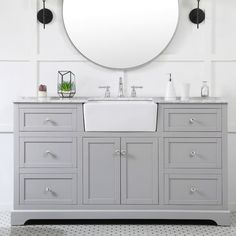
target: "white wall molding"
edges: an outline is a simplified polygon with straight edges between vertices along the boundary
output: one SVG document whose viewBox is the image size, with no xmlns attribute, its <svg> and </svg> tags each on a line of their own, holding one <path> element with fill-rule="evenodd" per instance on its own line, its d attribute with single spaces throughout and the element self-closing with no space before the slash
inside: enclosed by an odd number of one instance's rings
<svg viewBox="0 0 236 236">
<path fill-rule="evenodd" d="M 4 125 L 0 125 L 0 133 L 13 133 L 13 126 Z"/>
<path fill-rule="evenodd" d="M 228 130 L 229 135 L 231 133 L 236 133 L 236 126 L 230 126 Z"/>
</svg>

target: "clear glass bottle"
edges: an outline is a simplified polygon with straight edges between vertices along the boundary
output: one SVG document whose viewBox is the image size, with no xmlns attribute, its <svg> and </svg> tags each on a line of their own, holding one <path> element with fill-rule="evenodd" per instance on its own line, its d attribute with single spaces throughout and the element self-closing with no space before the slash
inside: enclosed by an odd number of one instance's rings
<svg viewBox="0 0 236 236">
<path fill-rule="evenodd" d="M 208 82 L 207 81 L 203 81 L 201 89 L 201 97 L 205 98 L 209 97 L 209 89 Z"/>
</svg>

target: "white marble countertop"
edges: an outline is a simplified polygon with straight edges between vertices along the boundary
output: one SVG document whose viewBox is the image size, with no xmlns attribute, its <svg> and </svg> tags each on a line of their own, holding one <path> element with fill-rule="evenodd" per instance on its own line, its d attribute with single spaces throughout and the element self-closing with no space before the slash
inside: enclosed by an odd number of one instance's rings
<svg viewBox="0 0 236 236">
<path fill-rule="evenodd" d="M 180 100 L 182 99 L 178 98 L 175 100 L 168 101 L 163 97 L 141 97 L 133 98 L 129 97 L 121 98 L 113 97 L 109 98 L 97 97 L 75 97 L 70 99 L 66 98 L 52 97 L 43 98 L 33 97 L 22 97 L 14 101 L 14 103 L 44 103 L 55 104 L 53 103 L 74 104 L 85 103 L 89 101 L 151 101 L 151 100 L 155 102 L 156 103 L 177 104 L 175 103 L 185 104 L 189 104 L 193 103 L 200 104 L 204 103 L 209 104 L 217 104 L 228 103 L 225 99 L 217 97 L 202 98 L 200 97 L 192 97 L 187 100 Z"/>
<path fill-rule="evenodd" d="M 20 98 L 15 100 L 14 103 L 53 103 L 51 104 L 56 103 L 67 103 L 71 104 L 82 103 L 86 103 L 88 101 L 88 97 L 74 97 L 70 99 L 69 98 L 51 97 L 42 98 L 34 97 L 22 97 Z"/>
</svg>

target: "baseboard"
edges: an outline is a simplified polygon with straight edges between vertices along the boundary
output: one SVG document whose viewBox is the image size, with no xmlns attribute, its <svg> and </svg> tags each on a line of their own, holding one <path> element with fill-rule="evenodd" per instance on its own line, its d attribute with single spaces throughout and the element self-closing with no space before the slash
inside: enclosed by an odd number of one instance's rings
<svg viewBox="0 0 236 236">
<path fill-rule="evenodd" d="M 13 210 L 13 206 L 12 203 L 8 203 L 6 204 L 0 204 L 0 211 L 12 211 Z"/>
</svg>

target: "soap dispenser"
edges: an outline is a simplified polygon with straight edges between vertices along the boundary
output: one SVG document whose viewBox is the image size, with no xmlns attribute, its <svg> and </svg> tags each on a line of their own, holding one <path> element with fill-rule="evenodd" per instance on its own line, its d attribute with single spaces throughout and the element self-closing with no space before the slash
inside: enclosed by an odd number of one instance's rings
<svg viewBox="0 0 236 236">
<path fill-rule="evenodd" d="M 176 94 L 174 84 L 172 80 L 172 75 L 170 72 L 169 77 L 169 81 L 168 81 L 166 90 L 165 99 L 167 101 L 172 101 L 176 100 Z"/>
</svg>

